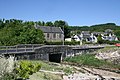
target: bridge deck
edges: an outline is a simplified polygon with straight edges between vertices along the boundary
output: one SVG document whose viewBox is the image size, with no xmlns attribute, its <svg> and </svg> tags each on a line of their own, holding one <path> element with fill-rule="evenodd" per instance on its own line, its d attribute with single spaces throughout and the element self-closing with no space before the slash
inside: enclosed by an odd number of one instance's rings
<svg viewBox="0 0 120 80">
<path fill-rule="evenodd" d="M 28 53 L 35 52 L 36 49 L 40 49 L 44 47 L 44 48 L 57 47 L 66 47 L 64 46 L 72 48 L 74 50 L 82 50 L 93 49 L 97 49 L 104 48 L 104 46 L 75 46 L 61 45 L 17 45 L 15 46 L 0 46 L 0 54 L 13 54 L 24 53 Z"/>
</svg>

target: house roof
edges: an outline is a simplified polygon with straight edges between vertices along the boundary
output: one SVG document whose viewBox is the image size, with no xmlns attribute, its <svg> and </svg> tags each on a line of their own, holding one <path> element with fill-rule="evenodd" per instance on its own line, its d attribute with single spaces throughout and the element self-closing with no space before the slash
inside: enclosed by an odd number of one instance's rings
<svg viewBox="0 0 120 80">
<path fill-rule="evenodd" d="M 90 34 L 90 31 L 82 31 L 81 33 L 87 35 L 85 34 Z"/>
<path fill-rule="evenodd" d="M 105 31 L 106 33 L 109 32 L 107 33 L 112 32 L 114 31 L 110 29 L 106 29 Z"/>
<path fill-rule="evenodd" d="M 83 38 L 87 39 L 85 38 L 90 38 L 90 35 L 83 35 Z"/>
<path fill-rule="evenodd" d="M 37 26 L 39 25 L 35 26 L 36 29 L 40 29 L 45 33 L 63 33 L 62 29 L 60 27 L 56 27 L 44 26 Z"/>
<path fill-rule="evenodd" d="M 100 34 L 104 34 L 104 32 L 91 32 L 95 35 Z"/>
</svg>

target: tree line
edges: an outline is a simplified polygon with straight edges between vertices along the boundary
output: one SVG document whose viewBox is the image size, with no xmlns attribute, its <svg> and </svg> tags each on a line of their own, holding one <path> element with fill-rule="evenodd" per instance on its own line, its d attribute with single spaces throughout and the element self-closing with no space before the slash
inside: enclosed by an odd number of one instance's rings
<svg viewBox="0 0 120 80">
<path fill-rule="evenodd" d="M 70 33 L 69 31 L 67 22 L 60 20 L 55 21 L 54 23 L 52 22 L 36 21 L 38 22 L 30 21 L 26 21 L 14 19 L 4 20 L 6 19 L 0 19 L 0 45 L 9 45 L 24 44 L 44 44 L 45 41 L 46 43 L 43 32 L 41 30 L 37 29 L 35 29 L 34 25 L 35 27 L 35 23 L 36 24 L 40 26 L 44 26 L 57 27 L 62 27 L 60 28 L 64 30 L 65 37 L 69 37 L 69 33 Z"/>
<path fill-rule="evenodd" d="M 39 25 L 40 26 L 44 26 L 48 27 L 46 26 L 53 27 L 61 27 L 61 28 L 64 32 L 65 38 L 71 37 L 72 36 L 71 31 L 75 31 L 76 33 L 80 34 L 81 31 L 85 31 L 98 32 L 103 32 L 107 29 L 109 29 L 113 30 L 114 34 L 118 36 L 120 39 L 120 26 L 119 26 L 114 23 L 109 23 L 96 25 L 88 26 L 69 26 L 67 22 L 62 20 L 57 20 L 53 22 L 49 21 L 48 22 L 40 21 L 35 21 L 37 22 L 31 21 L 26 21 L 14 19 L 4 20 L 6 19 L 0 19 L 0 45 L 8 45 L 25 44 L 44 44 L 46 42 L 44 36 L 43 32 L 41 30 L 37 29 L 34 28 L 35 24 Z"/>
<path fill-rule="evenodd" d="M 0 21 L 0 45 L 9 45 L 24 44 L 33 44 L 35 43 L 39 44 L 44 43 L 44 36 L 42 31 L 34 28 L 34 22 L 30 21 L 26 21 L 24 22 L 21 20 L 12 19 L 8 20 L 2 19 Z"/>
<path fill-rule="evenodd" d="M 69 30 L 70 28 L 70 31 L 76 31 L 74 32 L 79 34 L 81 31 L 85 31 L 96 32 L 105 32 L 106 29 L 110 29 L 114 31 L 113 32 L 116 36 L 120 38 L 120 26 L 119 26 L 114 23 L 104 23 L 106 24 L 101 24 L 89 26 L 70 26 Z"/>
</svg>

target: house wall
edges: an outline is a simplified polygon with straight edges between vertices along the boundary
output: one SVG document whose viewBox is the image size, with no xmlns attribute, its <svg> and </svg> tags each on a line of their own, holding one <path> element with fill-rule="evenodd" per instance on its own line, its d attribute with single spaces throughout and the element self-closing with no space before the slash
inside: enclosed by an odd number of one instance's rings
<svg viewBox="0 0 120 80">
<path fill-rule="evenodd" d="M 64 35 L 60 33 L 44 33 L 46 41 L 51 42 L 63 41 L 64 39 Z"/>
</svg>

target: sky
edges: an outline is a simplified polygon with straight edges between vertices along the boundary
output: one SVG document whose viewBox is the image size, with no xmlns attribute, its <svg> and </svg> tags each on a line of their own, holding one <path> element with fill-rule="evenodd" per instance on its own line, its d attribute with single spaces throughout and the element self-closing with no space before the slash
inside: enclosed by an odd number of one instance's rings
<svg viewBox="0 0 120 80">
<path fill-rule="evenodd" d="M 63 20 L 67 22 L 70 26 L 88 26 L 98 24 L 111 23 L 115 23 L 118 25 L 120 25 L 120 0 L 0 0 L 0 18 L 3 19 L 3 18 L 8 19 L 19 19 L 25 21 L 46 21 L 44 22 L 50 21 L 55 22 L 53 21 L 59 20 Z"/>
</svg>

